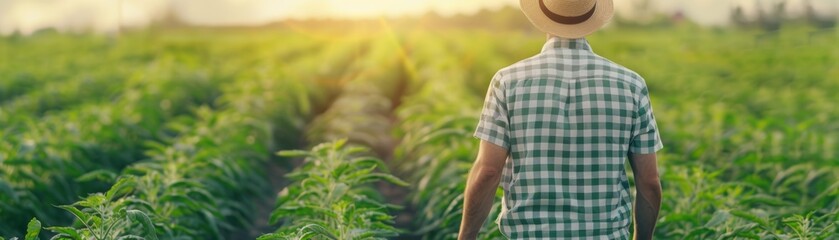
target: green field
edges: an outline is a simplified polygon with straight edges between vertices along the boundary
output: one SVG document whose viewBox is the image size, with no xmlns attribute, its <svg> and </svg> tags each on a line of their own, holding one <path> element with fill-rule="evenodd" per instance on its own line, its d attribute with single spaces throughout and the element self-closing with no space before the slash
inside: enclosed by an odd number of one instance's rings
<svg viewBox="0 0 839 240">
<path fill-rule="evenodd" d="M 0 236 L 26 238 L 59 239 L 329 239 L 455 239 L 459 226 L 466 176 L 477 151 L 478 141 L 472 137 L 490 78 L 498 69 L 539 52 L 545 36 L 533 31 L 395 28 L 383 22 L 381 26 L 345 31 L 294 28 L 270 29 L 147 29 L 110 36 L 43 32 L 30 36 L 0 36 Z M 839 239 L 839 44 L 839 33 L 792 25 L 768 34 L 756 30 L 712 29 L 686 25 L 654 28 L 609 28 L 588 38 L 597 53 L 634 70 L 646 78 L 665 148 L 659 154 L 664 199 L 656 233 L 658 239 Z M 500 238 L 497 228 L 488 221 L 482 239 Z"/>
</svg>

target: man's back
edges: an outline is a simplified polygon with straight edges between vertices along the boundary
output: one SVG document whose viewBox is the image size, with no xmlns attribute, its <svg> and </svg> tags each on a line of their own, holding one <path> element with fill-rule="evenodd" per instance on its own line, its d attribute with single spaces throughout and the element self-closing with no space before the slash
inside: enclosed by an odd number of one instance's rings
<svg viewBox="0 0 839 240">
<path fill-rule="evenodd" d="M 661 191 L 655 152 L 662 148 L 652 111 L 646 86 L 642 78 L 633 72 L 594 54 L 584 37 L 604 26 L 614 14 L 613 0 L 520 0 L 521 10 L 535 27 L 551 36 L 540 54 L 500 70 L 492 79 L 475 136 L 482 140 L 475 163 L 470 172 L 464 196 L 464 208 L 459 239 L 475 239 L 493 201 L 494 191 L 500 183 L 504 190 L 503 208 L 499 218 L 500 229 L 507 237 L 515 239 L 629 239 L 629 221 L 635 220 L 635 238 L 651 240 L 660 207 Z M 629 215 L 632 206 L 625 166 L 627 156 L 635 175 L 637 195 L 633 217 Z"/>
<path fill-rule="evenodd" d="M 492 80 L 482 115 L 475 136 L 510 150 L 501 181 L 504 192 L 504 205 L 499 223 L 504 234 L 512 239 L 589 238 L 627 239 L 631 205 L 625 166 L 626 157 L 631 153 L 638 154 L 653 153 L 662 147 L 656 128 L 645 83 L 636 73 L 594 54 L 585 39 L 564 39 L 553 37 L 548 41 L 540 54 L 500 70 Z"/>
</svg>

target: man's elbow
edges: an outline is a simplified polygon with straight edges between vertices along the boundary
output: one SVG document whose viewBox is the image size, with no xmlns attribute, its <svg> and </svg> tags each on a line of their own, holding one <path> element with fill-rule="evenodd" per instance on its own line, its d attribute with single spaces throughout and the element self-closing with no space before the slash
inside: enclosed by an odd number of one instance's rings
<svg viewBox="0 0 839 240">
<path fill-rule="evenodd" d="M 479 182 L 495 182 L 500 180 L 502 174 L 502 170 L 501 169 L 486 167 L 479 167 L 475 169 L 474 168 L 475 179 Z"/>
<path fill-rule="evenodd" d="M 638 192 L 643 193 L 647 197 L 658 198 L 660 200 L 662 192 L 660 180 L 657 176 L 655 177 L 649 177 L 642 179 L 636 179 L 636 187 Z"/>
</svg>

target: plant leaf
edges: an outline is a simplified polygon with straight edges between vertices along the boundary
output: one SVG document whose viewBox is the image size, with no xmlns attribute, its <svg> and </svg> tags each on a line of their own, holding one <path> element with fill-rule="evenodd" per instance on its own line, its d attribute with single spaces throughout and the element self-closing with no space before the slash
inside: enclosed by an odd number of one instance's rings
<svg viewBox="0 0 839 240">
<path fill-rule="evenodd" d="M 275 233 L 267 233 L 269 234 L 265 234 L 258 237 L 257 240 L 284 240 L 288 238 L 284 238 L 282 235 Z"/>
<path fill-rule="evenodd" d="M 309 224 L 301 228 L 302 231 L 309 231 L 325 237 L 329 239 L 336 240 L 339 238 L 330 232 L 324 227 L 320 225 L 314 224 Z"/>
<path fill-rule="evenodd" d="M 146 214 L 141 211 L 131 209 L 133 210 L 126 210 L 126 214 L 132 222 L 139 222 L 143 228 L 143 232 L 147 240 L 148 239 L 156 240 L 158 239 L 156 235 L 154 226 L 149 218 Z"/>
<path fill-rule="evenodd" d="M 769 223 L 764 219 L 753 214 L 748 212 L 737 210 L 732 210 L 730 213 L 735 216 L 739 217 L 750 222 L 756 223 L 762 227 L 767 228 L 769 227 Z"/>
<path fill-rule="evenodd" d="M 730 218 L 731 214 L 727 211 L 721 210 L 717 210 L 714 214 L 710 220 L 705 224 L 705 227 L 710 228 L 712 228 L 718 226 L 726 221 Z"/>
<path fill-rule="evenodd" d="M 38 236 L 41 230 L 41 222 L 36 219 L 37 218 L 32 218 L 28 224 L 27 227 L 27 232 L 25 236 L 25 240 L 34 240 L 38 239 Z"/>
<path fill-rule="evenodd" d="M 79 219 L 82 223 L 86 224 L 89 220 L 89 215 L 81 211 L 74 206 L 70 205 L 63 205 L 61 206 L 57 206 L 57 207 L 65 210 L 70 212 Z"/>
<path fill-rule="evenodd" d="M 119 240 L 127 240 L 131 239 L 142 240 L 146 240 L 146 239 L 140 236 L 134 235 L 125 235 L 118 238 L 116 239 Z"/>
<path fill-rule="evenodd" d="M 83 175 L 76 178 L 76 181 L 81 182 L 87 182 L 97 180 L 108 183 L 114 182 L 117 177 L 117 174 L 111 171 L 104 169 L 98 169 L 100 170 L 96 170 L 83 174 Z"/>
<path fill-rule="evenodd" d="M 136 180 L 132 177 L 125 177 L 118 179 L 106 193 L 105 196 L 107 200 L 113 200 L 118 197 L 125 194 L 131 192 L 136 185 Z"/>
<path fill-rule="evenodd" d="M 58 234 L 57 236 L 61 235 L 65 235 L 73 239 L 82 239 L 80 235 L 76 229 L 71 227 L 47 227 L 46 229 Z"/>
<path fill-rule="evenodd" d="M 410 186 L 410 184 L 394 176 L 389 174 L 377 173 L 373 173 L 363 177 L 358 181 L 361 183 L 365 183 L 377 181 L 383 181 L 391 183 L 396 185 L 405 187 Z"/>
<path fill-rule="evenodd" d="M 283 157 L 295 158 L 296 157 L 306 157 L 311 155 L 311 153 L 307 151 L 299 150 L 285 150 L 277 152 L 277 155 Z"/>
</svg>

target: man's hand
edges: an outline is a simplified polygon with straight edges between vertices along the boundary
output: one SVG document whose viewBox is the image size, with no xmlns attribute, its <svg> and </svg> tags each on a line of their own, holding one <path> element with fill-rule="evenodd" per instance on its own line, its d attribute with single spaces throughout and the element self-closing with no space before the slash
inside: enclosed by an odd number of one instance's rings
<svg viewBox="0 0 839 240">
<path fill-rule="evenodd" d="M 463 216 L 458 239 L 463 240 L 471 240 L 476 238 L 491 209 L 495 195 L 497 189 L 500 181 L 502 171 L 507 158 L 507 150 L 492 143 L 481 141 L 479 152 L 476 161 L 471 170 L 468 178 L 465 192 Z"/>
<path fill-rule="evenodd" d="M 635 227 L 635 239 L 642 240 L 652 239 L 661 203 L 661 186 L 658 173 L 656 154 L 631 154 L 629 160 L 634 174 L 636 190 L 637 190 L 634 213 Z"/>
</svg>

